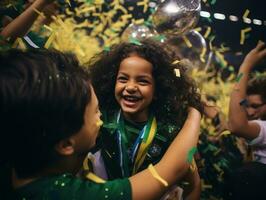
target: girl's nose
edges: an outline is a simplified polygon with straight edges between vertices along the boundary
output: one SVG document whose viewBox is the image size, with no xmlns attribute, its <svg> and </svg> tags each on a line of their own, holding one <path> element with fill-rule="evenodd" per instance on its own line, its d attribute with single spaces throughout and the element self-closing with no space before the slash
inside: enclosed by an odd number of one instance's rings
<svg viewBox="0 0 266 200">
<path fill-rule="evenodd" d="M 137 86 L 133 83 L 128 83 L 130 84 L 127 84 L 125 89 L 128 91 L 136 91 L 137 90 Z"/>
</svg>

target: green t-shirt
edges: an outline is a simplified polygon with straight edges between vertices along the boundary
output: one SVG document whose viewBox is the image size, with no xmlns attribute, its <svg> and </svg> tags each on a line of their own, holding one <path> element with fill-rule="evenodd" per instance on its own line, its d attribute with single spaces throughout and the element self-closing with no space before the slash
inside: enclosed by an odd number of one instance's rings
<svg viewBox="0 0 266 200">
<path fill-rule="evenodd" d="M 118 178 L 128 177 L 132 175 L 133 164 L 130 160 L 131 156 L 132 148 L 135 142 L 135 141 L 143 127 L 144 127 L 145 123 L 133 123 L 125 120 L 125 136 L 128 142 L 123 142 L 125 148 L 122 148 L 122 153 L 118 143 L 118 136 L 117 134 L 118 126 L 116 122 L 116 115 L 109 115 L 105 112 L 103 112 L 103 117 L 104 125 L 101 129 L 101 133 L 97 144 L 101 151 L 102 156 L 104 161 L 106 171 L 108 175 L 108 179 L 111 180 Z M 138 171 L 140 171 L 147 168 L 150 163 L 155 164 L 160 160 L 165 152 L 171 141 L 169 138 L 167 138 L 161 134 L 160 124 L 158 124 L 157 131 L 155 136 L 149 148 L 146 156 L 143 163 Z M 120 159 L 123 153 L 124 161 L 124 173 L 123 175 Z"/>
<path fill-rule="evenodd" d="M 131 194 L 131 187 L 130 183 L 128 179 L 120 179 L 100 184 L 87 180 L 75 177 L 70 174 L 63 174 L 61 175 L 48 177 L 39 179 L 20 188 L 15 191 L 16 199 L 25 200 L 80 200 L 89 200 L 87 199 L 96 200 L 104 199 L 115 200 L 130 200 L 132 195 Z"/>
</svg>

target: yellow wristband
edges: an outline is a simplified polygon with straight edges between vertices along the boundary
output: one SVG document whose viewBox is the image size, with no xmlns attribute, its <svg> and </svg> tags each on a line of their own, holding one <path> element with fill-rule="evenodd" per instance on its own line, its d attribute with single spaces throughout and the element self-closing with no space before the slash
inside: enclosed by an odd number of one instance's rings
<svg viewBox="0 0 266 200">
<path fill-rule="evenodd" d="M 148 169 L 151 173 L 153 177 L 163 184 L 166 188 L 168 185 L 167 181 L 166 181 L 162 178 L 160 176 L 155 169 L 151 163 L 148 167 Z"/>
</svg>

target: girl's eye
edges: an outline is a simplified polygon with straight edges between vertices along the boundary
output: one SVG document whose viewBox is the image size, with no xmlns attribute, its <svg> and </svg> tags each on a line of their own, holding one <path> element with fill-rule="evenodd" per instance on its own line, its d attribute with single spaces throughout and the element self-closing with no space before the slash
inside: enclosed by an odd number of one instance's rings
<svg viewBox="0 0 266 200">
<path fill-rule="evenodd" d="M 117 81 L 122 82 L 126 82 L 127 80 L 127 78 L 122 76 L 121 77 L 117 77 Z"/>
<path fill-rule="evenodd" d="M 139 82 L 141 85 L 145 85 L 149 84 L 149 81 L 147 80 L 139 80 Z"/>
</svg>

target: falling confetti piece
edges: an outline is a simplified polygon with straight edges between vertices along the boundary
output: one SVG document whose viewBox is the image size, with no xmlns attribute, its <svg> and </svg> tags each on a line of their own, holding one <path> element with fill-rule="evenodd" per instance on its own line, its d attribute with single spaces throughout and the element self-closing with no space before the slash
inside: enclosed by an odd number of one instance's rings
<svg viewBox="0 0 266 200">
<path fill-rule="evenodd" d="M 245 41 L 246 37 L 246 33 L 250 32 L 252 29 L 251 27 L 247 28 L 241 30 L 240 40 L 240 44 L 243 45 Z"/>
<path fill-rule="evenodd" d="M 237 76 L 236 81 L 238 83 L 239 83 L 244 74 L 242 73 L 241 73 Z"/>
<path fill-rule="evenodd" d="M 180 77 L 180 70 L 178 69 L 174 69 L 176 77 Z"/>
<path fill-rule="evenodd" d="M 182 36 L 182 38 L 186 44 L 187 46 L 187 47 L 191 48 L 192 46 L 192 44 L 186 36 Z"/>
<path fill-rule="evenodd" d="M 190 149 L 187 156 L 187 161 L 190 165 L 192 163 L 194 154 L 197 152 L 197 148 L 195 147 L 194 147 Z"/>
</svg>

